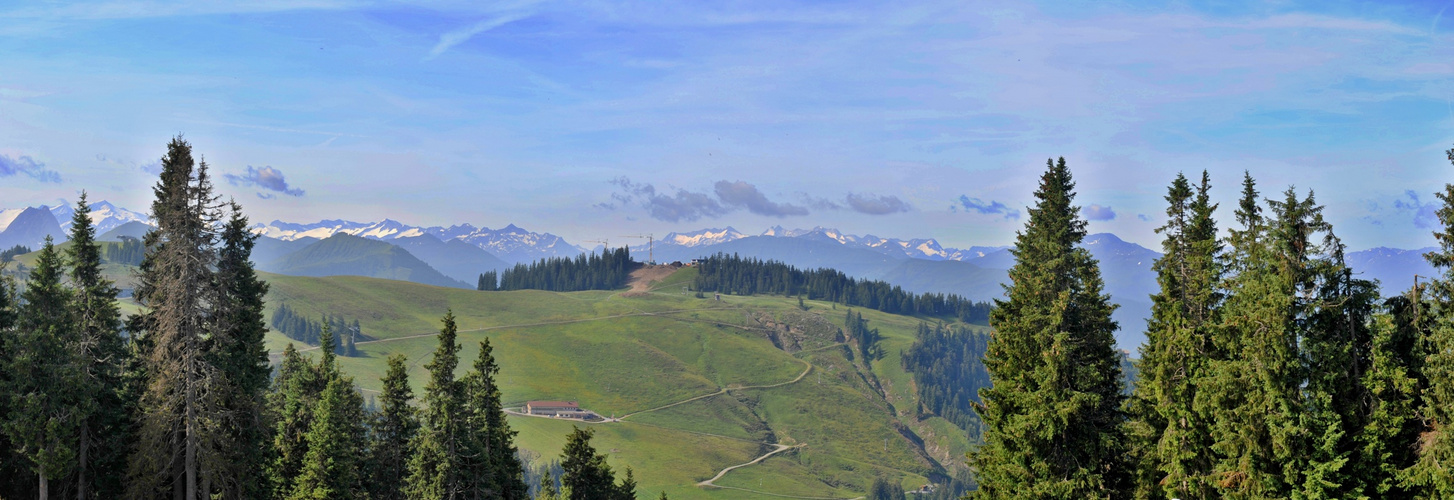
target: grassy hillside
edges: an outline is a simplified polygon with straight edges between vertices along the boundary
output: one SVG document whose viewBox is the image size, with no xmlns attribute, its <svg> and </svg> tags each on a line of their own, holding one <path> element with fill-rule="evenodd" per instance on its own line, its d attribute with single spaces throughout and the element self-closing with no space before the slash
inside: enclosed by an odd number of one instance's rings
<svg viewBox="0 0 1454 500">
<path fill-rule="evenodd" d="M 415 282 L 429 285 L 465 287 L 464 283 L 445 276 L 405 250 L 385 242 L 340 233 L 306 246 L 275 261 L 263 264 L 257 267 L 283 274 L 302 276 L 356 275 Z"/>
<path fill-rule="evenodd" d="M 491 338 L 502 367 L 500 380 L 507 403 L 538 399 L 571 399 L 604 415 L 622 417 L 621 422 L 595 424 L 597 448 L 608 453 L 613 467 L 634 467 L 644 499 L 665 491 L 673 498 L 768 498 L 774 495 L 853 498 L 861 495 L 877 475 L 915 487 L 948 465 L 960 463 L 970 443 L 965 433 L 937 416 L 919 420 L 911 377 L 902 370 L 897 354 L 912 342 L 917 319 L 863 310 L 864 317 L 883 334 L 884 357 L 867 365 L 843 344 L 839 332 L 846 309 L 809 300 L 801 310 L 795 298 L 724 296 L 722 301 L 695 298 L 681 289 L 696 271 L 686 268 L 649 287 L 650 292 L 480 292 L 358 277 L 317 278 L 271 275 L 270 310 L 284 302 L 304 315 L 336 314 L 359 319 L 365 333 L 379 340 L 358 344 L 365 357 L 340 359 L 368 395 L 377 391 L 387 355 L 407 354 L 416 391 L 422 390 L 425 364 L 437 341 L 438 318 L 448 309 L 457 315 L 462 345 L 461 373 L 474 360 L 480 340 Z M 548 460 L 558 456 L 572 422 L 528 417 L 510 417 L 521 447 Z M 789 448 L 757 464 L 730 471 L 709 487 L 696 486 L 725 468 L 749 462 L 780 446 Z M 274 331 L 267 337 L 271 351 L 279 352 L 288 340 Z"/>
</svg>

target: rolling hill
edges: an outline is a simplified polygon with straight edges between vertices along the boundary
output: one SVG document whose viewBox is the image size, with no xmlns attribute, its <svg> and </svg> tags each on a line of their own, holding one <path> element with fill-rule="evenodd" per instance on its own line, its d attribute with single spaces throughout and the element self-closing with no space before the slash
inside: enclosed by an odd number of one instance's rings
<svg viewBox="0 0 1454 500">
<path fill-rule="evenodd" d="M 443 241 L 432 235 L 421 235 L 394 239 L 389 242 L 404 249 L 446 276 L 465 283 L 475 283 L 480 273 L 492 270 L 501 270 L 511 266 L 510 264 L 477 246 L 458 239 Z"/>
<path fill-rule="evenodd" d="M 315 276 L 353 275 L 405 281 L 445 287 L 474 288 L 462 282 L 447 277 L 401 248 L 385 242 L 340 233 L 308 245 L 268 263 L 258 265 L 259 269 L 276 273 L 299 276 Z"/>
<path fill-rule="evenodd" d="M 264 275 L 270 285 L 269 312 L 284 303 L 302 315 L 334 314 L 359 319 L 364 332 L 376 340 L 357 344 L 364 356 L 339 360 L 369 395 L 378 390 L 387 355 L 406 354 L 416 394 L 425 380 L 424 364 L 435 347 L 438 319 L 446 309 L 455 312 L 460 330 L 461 367 L 469 367 L 482 339 L 490 338 L 502 368 L 499 379 L 508 406 L 536 399 L 568 399 L 621 422 L 597 423 L 595 444 L 616 468 L 633 467 L 643 499 L 665 492 L 674 499 L 788 496 L 851 498 L 861 496 L 875 477 L 884 476 L 913 488 L 961 463 L 970 443 L 967 432 L 936 416 L 919 414 L 912 376 L 902 369 L 899 353 L 910 345 L 920 319 L 857 309 L 882 335 L 883 356 L 867 364 L 841 341 L 845 308 L 809 300 L 802 309 L 793 298 L 724 296 L 723 300 L 697 299 L 680 291 L 696 272 L 686 268 L 649 287 L 649 294 L 602 291 L 561 293 L 537 291 L 478 292 L 359 277 L 322 278 Z M 572 421 L 518 416 L 509 417 L 526 456 L 557 458 Z M 724 470 L 781 449 L 767 460 L 726 473 L 711 486 L 696 486 Z M 269 350 L 278 353 L 288 340 L 272 331 L 267 338 Z"/>
</svg>

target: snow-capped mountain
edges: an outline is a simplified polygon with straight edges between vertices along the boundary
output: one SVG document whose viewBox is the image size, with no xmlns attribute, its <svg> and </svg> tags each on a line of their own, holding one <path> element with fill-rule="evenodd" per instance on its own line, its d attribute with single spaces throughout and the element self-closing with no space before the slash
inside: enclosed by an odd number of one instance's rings
<svg viewBox="0 0 1454 500">
<path fill-rule="evenodd" d="M 266 224 L 257 224 L 252 228 L 255 233 L 285 241 L 292 241 L 304 238 L 324 239 L 339 233 L 385 241 L 422 236 L 431 236 L 442 241 L 460 240 L 478 247 L 510 263 L 529 262 L 548 257 L 569 257 L 581 254 L 583 250 L 552 234 L 531 232 L 512 224 L 500 229 L 480 228 L 467 224 L 444 227 L 439 226 L 429 227 L 413 226 L 389 219 L 378 222 L 364 223 L 334 219 L 308 224 L 291 223 L 276 220 Z"/>
<path fill-rule="evenodd" d="M 40 249 L 46 237 L 51 237 L 56 244 L 65 241 L 66 235 L 47 207 L 19 209 L 12 215 L 8 209 L 3 215 L 7 220 L 4 229 L 0 231 L 0 249 L 8 249 L 17 245 L 22 245 L 34 250 Z"/>
<path fill-rule="evenodd" d="M 144 224 L 151 225 L 150 218 L 144 213 L 132 211 L 124 208 L 118 207 L 107 201 L 103 200 L 91 204 L 89 217 L 96 229 L 97 234 L 103 234 L 113 229 L 129 222 L 139 222 Z M 69 231 L 74 213 L 73 204 L 67 203 L 50 208 L 50 211 L 62 228 Z"/>
<path fill-rule="evenodd" d="M 948 260 L 969 261 L 985 257 L 1007 247 L 995 247 L 975 246 L 968 249 L 944 248 L 937 240 L 930 238 L 918 238 L 906 240 L 894 238 L 884 238 L 872 235 L 852 235 L 832 228 L 816 227 L 809 229 L 788 229 L 781 226 L 772 226 L 758 235 L 762 237 L 796 238 L 814 241 L 831 242 L 850 248 L 866 249 L 897 258 L 911 258 L 931 260 Z M 655 242 L 658 247 L 670 245 L 692 248 L 719 244 L 751 237 L 733 228 L 729 227 L 724 229 L 713 228 L 684 233 L 670 233 Z M 643 252 L 647 250 L 647 244 L 639 244 L 631 247 L 634 252 Z"/>
<path fill-rule="evenodd" d="M 687 247 L 694 247 L 724 243 L 749 236 L 729 226 L 724 229 L 713 228 L 683 233 L 671 232 L 659 239 L 657 244 L 672 244 Z"/>
<path fill-rule="evenodd" d="M 14 208 L 8 209 L 0 210 L 0 232 L 2 232 L 26 209 L 22 208 Z"/>
</svg>

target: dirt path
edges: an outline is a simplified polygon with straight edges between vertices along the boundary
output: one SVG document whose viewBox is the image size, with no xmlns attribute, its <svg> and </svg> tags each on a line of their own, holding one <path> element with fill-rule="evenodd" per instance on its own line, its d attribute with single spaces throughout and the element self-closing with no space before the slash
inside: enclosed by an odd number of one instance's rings
<svg viewBox="0 0 1454 500">
<path fill-rule="evenodd" d="M 798 359 L 805 365 L 805 370 L 792 380 L 780 383 L 767 385 L 743 386 L 729 386 L 712 393 L 705 394 L 653 408 L 629 413 L 616 418 L 615 421 L 620 421 L 632 416 L 660 410 L 695 401 L 720 395 L 735 390 L 762 389 L 779 387 L 795 383 L 801 381 L 812 369 L 812 365 L 805 360 Z"/>
<path fill-rule="evenodd" d="M 731 466 L 723 469 L 710 479 L 697 483 L 697 486 L 717 486 L 713 484 L 716 480 L 721 479 L 724 475 L 731 471 L 739 468 L 757 464 L 775 454 L 794 448 L 796 447 L 779 444 L 774 444 L 775 449 L 747 463 Z"/>
</svg>

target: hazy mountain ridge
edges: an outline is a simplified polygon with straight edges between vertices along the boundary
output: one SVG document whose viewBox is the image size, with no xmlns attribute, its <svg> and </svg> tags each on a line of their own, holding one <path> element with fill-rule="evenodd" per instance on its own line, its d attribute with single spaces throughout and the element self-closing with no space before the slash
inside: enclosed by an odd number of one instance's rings
<svg viewBox="0 0 1454 500">
<path fill-rule="evenodd" d="M 934 238 L 903 239 L 851 234 L 831 228 L 789 229 L 775 225 L 754 236 L 730 227 L 668 233 L 653 243 L 650 254 L 659 262 L 684 261 L 721 252 L 784 262 L 804 269 L 831 267 L 853 277 L 882 280 L 916 293 L 955 293 L 978 301 L 999 298 L 1014 258 L 1006 246 L 944 247 Z M 408 225 L 390 218 L 376 223 L 329 219 L 310 224 L 276 221 L 253 226 L 260 237 L 253 257 L 261 269 L 278 272 L 316 272 L 321 268 L 337 274 L 388 277 L 380 265 L 358 260 L 352 270 L 329 254 L 319 262 L 307 262 L 326 254 L 299 252 L 338 233 L 390 244 L 417 262 L 431 271 L 398 271 L 396 278 L 445 286 L 460 286 L 474 282 L 479 273 L 552 257 L 572 257 L 586 251 L 556 235 L 529 231 L 512 224 L 496 229 L 465 224 L 425 227 Z M 1107 292 L 1121 306 L 1114 316 L 1121 325 L 1120 344 L 1127 349 L 1139 343 L 1150 308 L 1149 296 L 1158 289 L 1151 265 L 1161 254 L 1106 232 L 1087 236 L 1084 245 L 1099 261 Z M 1380 247 L 1346 254 L 1348 263 L 1362 278 L 1381 281 L 1384 295 L 1394 295 L 1412 286 L 1413 275 L 1436 276 L 1436 272 L 1421 256 L 1430 249 L 1407 250 Z M 68 207 L 0 209 L 0 246 L 23 244 L 37 249 L 47 233 L 62 242 L 72 209 Z M 148 221 L 143 214 L 100 201 L 93 204 L 92 222 L 106 226 L 102 240 L 144 234 Z M 646 260 L 649 246 L 644 242 L 630 246 L 637 259 Z M 411 262 L 403 267 L 419 268 Z M 280 265 L 291 256 L 288 266 Z"/>
</svg>

